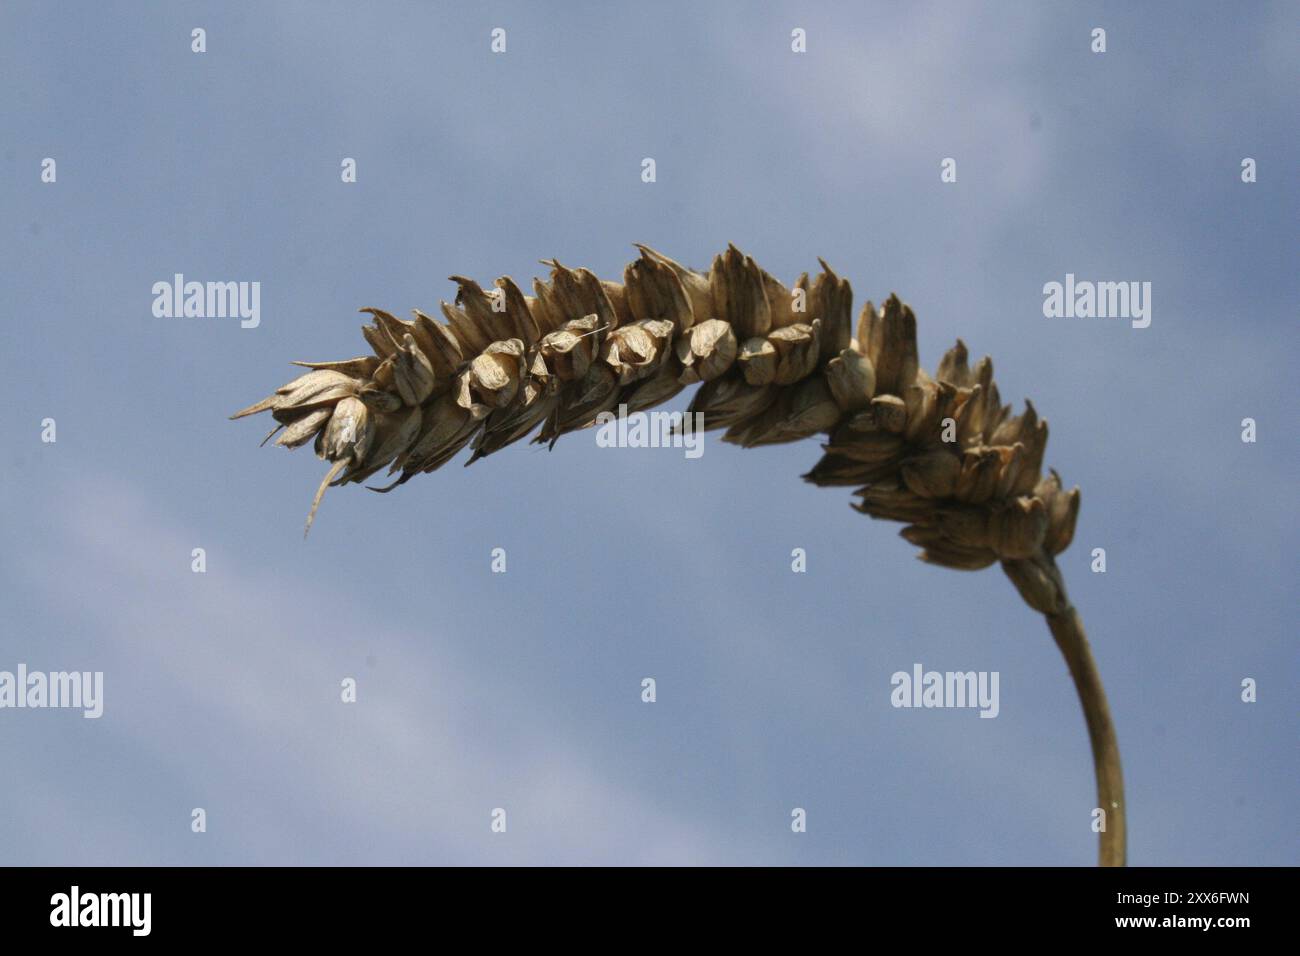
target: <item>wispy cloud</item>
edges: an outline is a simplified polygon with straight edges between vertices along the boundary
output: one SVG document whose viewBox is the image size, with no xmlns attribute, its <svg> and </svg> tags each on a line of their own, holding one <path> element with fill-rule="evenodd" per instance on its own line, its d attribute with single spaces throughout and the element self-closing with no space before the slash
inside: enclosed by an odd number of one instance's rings
<svg viewBox="0 0 1300 956">
<path fill-rule="evenodd" d="M 381 606 L 306 579 L 293 568 L 230 565 L 231 549 L 212 548 L 207 574 L 190 574 L 187 562 L 195 534 L 120 480 L 103 479 L 61 489 L 65 510 L 28 565 L 46 570 L 61 555 L 78 554 L 76 583 L 40 572 L 27 580 L 54 612 L 49 626 L 81 618 L 94 622 L 93 640 L 106 673 L 106 714 L 116 759 L 129 774 L 149 773 L 160 802 L 170 801 L 171 837 L 165 823 L 103 795 L 96 814 L 75 835 L 35 831 L 7 855 L 12 863 L 72 859 L 138 863 L 218 860 L 261 863 L 499 862 L 701 863 L 716 858 L 711 834 L 656 807 L 651 799 L 605 776 L 589 756 L 547 729 L 546 717 L 487 674 L 476 673 L 435 630 L 411 634 L 385 620 Z M 68 783 L 56 763 L 43 781 L 38 760 L 24 776 L 27 794 L 56 794 Z M 20 747 L 38 746 L 61 729 L 27 723 Z M 190 806 L 203 806 L 210 816 L 209 834 L 188 833 Z M 347 675 L 359 679 L 358 702 L 342 704 L 339 683 Z M 490 834 L 489 814 L 497 806 L 507 809 L 508 833 Z M 86 841 L 85 828 L 99 830 L 103 840 Z"/>
</svg>

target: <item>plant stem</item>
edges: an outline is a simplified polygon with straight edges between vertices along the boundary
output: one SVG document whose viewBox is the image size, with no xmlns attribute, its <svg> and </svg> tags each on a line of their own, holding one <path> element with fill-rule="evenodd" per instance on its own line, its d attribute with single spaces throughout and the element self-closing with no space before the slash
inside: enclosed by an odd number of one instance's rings
<svg viewBox="0 0 1300 956">
<path fill-rule="evenodd" d="M 1126 812 L 1119 747 L 1102 681 L 1079 615 L 1069 600 L 1061 574 L 1052 557 L 1042 552 L 1032 558 L 1004 563 L 1004 568 L 1026 602 L 1045 616 L 1053 637 L 1067 664 L 1079 697 L 1089 734 L 1097 786 L 1098 806 L 1105 811 L 1104 830 L 1100 833 L 1099 866 L 1124 866 L 1126 862 Z"/>
<path fill-rule="evenodd" d="M 1046 615 L 1048 626 L 1067 664 L 1082 706 L 1089 734 L 1097 784 L 1098 806 L 1105 811 L 1105 829 L 1100 833 L 1099 866 L 1124 866 L 1126 862 L 1126 823 L 1122 773 L 1118 743 L 1102 681 L 1079 615 L 1066 596 L 1062 585 L 1061 592 L 1065 606 L 1063 611 Z"/>
</svg>

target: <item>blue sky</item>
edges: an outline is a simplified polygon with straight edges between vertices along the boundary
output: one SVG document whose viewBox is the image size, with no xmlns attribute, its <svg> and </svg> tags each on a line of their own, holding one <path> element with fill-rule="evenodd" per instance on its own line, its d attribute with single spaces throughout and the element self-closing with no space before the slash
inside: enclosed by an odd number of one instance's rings
<svg viewBox="0 0 1300 956">
<path fill-rule="evenodd" d="M 1084 492 L 1077 536 L 1060 563 L 1093 642 L 1119 726 L 1134 864 L 1296 864 L 1296 448 L 1286 417 L 1295 397 L 1297 43 L 1294 5 L 812 4 L 377 4 L 17 4 L 0 9 L 0 240 L 8 318 L 0 330 L 4 476 L 0 669 L 103 670 L 106 713 L 0 710 L 0 861 L 22 864 L 1091 864 L 1092 764 L 1073 688 L 1046 630 L 996 568 L 970 575 L 922 565 L 894 527 L 856 515 L 845 492 L 798 481 L 820 452 L 813 441 L 745 452 L 709 437 L 698 461 L 671 450 L 597 448 L 592 431 L 428 475 L 385 497 L 352 487 L 331 492 L 305 545 L 301 525 L 321 467 L 309 453 L 257 447 L 265 428 L 225 417 L 292 376 L 288 361 L 362 355 L 357 307 L 429 311 L 455 291 L 446 275 L 531 279 L 549 256 L 614 279 L 642 241 L 700 267 L 731 241 L 788 281 L 823 257 L 854 284 L 856 304 L 897 291 L 917 312 L 922 360 L 930 369 L 957 336 L 994 359 L 1004 400 L 1031 398 L 1053 428 L 1046 461 Z M 924 667 L 1000 672 L 1000 714 L 890 708 L 890 674 Z M 1152 282 L 1153 324 L 1043 317 L 1042 286 L 1065 277 Z M 180 272 L 193 279 L 261 282 L 261 323 L 153 317 L 151 286 Z M 490 574 L 491 548 L 507 549 L 508 573 Z M 489 832 L 492 808 L 508 809 L 508 833 Z M 507 53 L 489 53 L 491 28 L 507 29 Z M 1089 573 L 1092 548 L 1107 549 L 1107 574 Z M 341 158 L 357 159 L 358 182 L 340 183 Z M 358 702 L 339 702 L 342 678 L 358 680 Z M 1240 182 L 1242 157 L 1258 161 L 1258 183 Z M 190 573 L 192 548 L 206 548 L 208 573 Z M 808 832 L 790 832 L 791 808 L 807 809 Z M 957 159 L 957 183 L 940 183 L 942 158 Z M 207 810 L 208 832 L 190 832 L 191 808 Z M 807 549 L 808 573 L 790 573 L 794 547 Z M 792 28 L 807 30 L 808 53 L 790 52 Z M 1259 681 L 1258 703 L 1239 700 L 1245 677 Z M 190 52 L 192 28 L 207 30 L 207 53 Z M 1107 53 L 1088 49 L 1095 26 L 1107 29 Z M 43 158 L 57 160 L 57 183 L 39 181 Z M 658 681 L 657 703 L 640 702 L 645 676 Z M 57 443 L 41 443 L 42 419 L 57 420 Z M 1239 440 L 1246 416 L 1258 421 L 1257 443 Z M 645 156 L 656 158 L 657 182 L 639 178 Z"/>
</svg>

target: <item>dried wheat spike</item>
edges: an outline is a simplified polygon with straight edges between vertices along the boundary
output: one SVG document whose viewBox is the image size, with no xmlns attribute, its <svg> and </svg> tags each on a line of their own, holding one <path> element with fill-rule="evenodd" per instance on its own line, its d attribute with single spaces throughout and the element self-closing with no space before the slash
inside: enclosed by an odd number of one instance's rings
<svg viewBox="0 0 1300 956">
<path fill-rule="evenodd" d="M 1070 545 L 1079 508 L 1079 489 L 1065 491 L 1055 471 L 1041 475 L 1048 430 L 1030 402 L 1019 416 L 1001 402 L 989 357 L 969 366 L 967 348 L 959 339 L 930 376 L 918 363 L 915 315 L 893 294 L 878 308 L 868 301 L 853 328 L 850 284 L 825 264 L 812 281 L 805 272 L 788 288 L 733 246 L 714 258 L 708 272 L 695 271 L 646 246 L 624 270 L 621 284 L 551 261 L 549 281 L 533 280 L 531 297 L 505 276 L 490 291 L 460 275 L 454 304 L 439 303 L 445 324 L 417 310 L 409 322 L 372 307 L 362 333 L 374 354 L 338 362 L 297 362 L 311 370 L 232 418 L 269 410 L 284 431 L 276 443 L 295 448 L 310 441 L 330 466 L 311 504 L 308 529 L 327 486 L 363 481 L 385 467 L 395 478 L 382 492 L 439 468 L 468 445 L 471 463 L 536 431 L 534 441 L 551 443 L 625 403 L 630 412 L 647 409 L 700 382 L 688 411 L 703 413 L 706 429 L 725 429 L 723 440 L 747 447 L 794 441 L 825 433 L 824 455 L 804 478 L 818 485 L 854 487 L 859 512 L 907 524 L 900 533 L 931 563 L 970 571 L 1001 563 L 1026 602 L 1053 621 L 1069 621 L 1074 612 L 1052 558 Z M 1122 861 L 1123 819 L 1117 797 L 1108 806 Z"/>
<path fill-rule="evenodd" d="M 639 411 L 666 401 L 688 384 L 703 383 L 689 407 L 729 441 L 746 447 L 794 441 L 825 432 L 824 456 L 805 477 L 816 484 L 854 487 L 862 513 L 908 523 L 901 533 L 931 562 L 967 570 L 1059 552 L 1071 543 L 1080 492 L 1063 490 L 1056 474 L 1040 475 L 1048 428 L 1030 405 L 1018 416 L 1001 403 L 989 358 L 969 367 L 966 347 L 959 339 L 931 376 L 918 366 L 915 315 L 895 296 L 863 308 L 853 335 L 850 285 L 825 265 L 813 281 L 802 275 L 790 290 L 733 246 L 715 258 L 707 274 L 692 270 L 645 246 L 617 284 L 552 261 L 549 283 L 534 279 L 531 297 L 505 276 L 489 291 L 460 275 L 454 304 L 441 303 L 445 324 L 420 312 L 405 322 L 380 309 L 364 309 L 374 320 L 362 330 L 375 355 L 340 362 L 298 363 L 312 370 L 233 417 L 269 410 L 284 430 L 277 443 L 293 448 L 314 440 L 317 454 L 332 463 L 324 486 L 362 481 L 386 466 L 398 484 L 441 467 L 468 445 L 475 461 L 539 429 L 536 440 L 550 443 L 622 404 Z M 1021 584 L 1045 611 L 1057 598 L 1028 579 Z"/>
</svg>

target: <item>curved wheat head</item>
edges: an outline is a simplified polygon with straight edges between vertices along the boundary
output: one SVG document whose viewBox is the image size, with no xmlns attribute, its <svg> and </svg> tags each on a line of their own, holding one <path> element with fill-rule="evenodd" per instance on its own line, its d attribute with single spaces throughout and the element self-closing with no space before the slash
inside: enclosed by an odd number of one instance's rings
<svg viewBox="0 0 1300 956">
<path fill-rule="evenodd" d="M 893 294 L 878 308 L 867 301 L 853 327 L 850 284 L 825 265 L 813 280 L 805 272 L 788 288 L 731 245 L 704 273 L 641 245 L 640 256 L 624 269 L 621 284 L 550 261 L 550 281 L 533 280 L 531 297 L 505 276 L 486 291 L 470 278 L 452 276 L 459 287 L 454 304 L 440 303 L 445 324 L 417 310 L 410 322 L 368 307 L 372 322 L 361 329 L 374 354 L 336 362 L 296 362 L 311 370 L 231 417 L 271 411 L 279 444 L 293 448 L 313 441 L 317 455 L 331 463 L 310 507 L 308 530 L 327 487 L 363 481 L 386 467 L 393 479 L 381 492 L 443 466 L 468 445 L 471 463 L 537 431 L 534 441 L 550 443 L 616 410 L 638 413 L 666 401 L 691 384 L 701 383 L 687 411 L 701 414 L 705 429 L 725 429 L 723 440 L 747 447 L 790 442 L 824 433 L 823 456 L 803 478 L 818 485 L 854 487 L 859 512 L 907 524 L 900 533 L 931 563 L 971 571 L 999 562 L 1026 602 L 1045 616 L 1074 676 L 1089 728 L 1106 828 L 1101 835 L 1101 863 L 1124 863 L 1125 823 L 1118 749 L 1096 666 L 1054 560 L 1072 540 L 1080 501 L 1078 488 L 1066 492 L 1055 472 L 1041 473 L 1049 429 L 1029 402 L 1019 416 L 1001 402 L 990 358 L 969 366 L 966 346 L 958 339 L 931 376 L 918 363 L 914 313 Z"/>
</svg>

